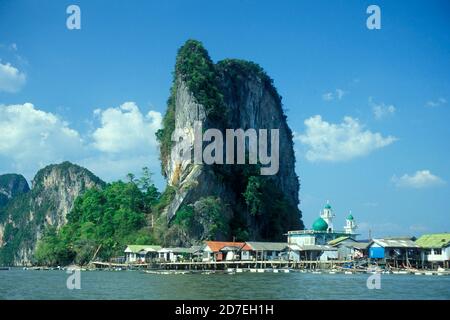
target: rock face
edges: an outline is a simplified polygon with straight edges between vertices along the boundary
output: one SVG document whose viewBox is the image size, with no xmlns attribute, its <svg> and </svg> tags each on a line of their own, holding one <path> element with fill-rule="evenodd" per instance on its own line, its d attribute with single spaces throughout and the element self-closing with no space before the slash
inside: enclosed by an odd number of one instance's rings
<svg viewBox="0 0 450 320">
<path fill-rule="evenodd" d="M 72 208 L 76 198 L 88 188 L 102 187 L 105 183 L 86 169 L 67 162 L 56 165 L 51 165 L 44 168 L 37 173 L 32 182 L 32 187 L 31 191 L 12 198 L 4 208 L 0 210 L 0 264 L 23 265 L 31 263 L 37 240 L 41 237 L 42 233 L 48 224 L 59 228 L 67 222 L 66 216 Z"/>
<path fill-rule="evenodd" d="M 5 174 L 0 176 L 0 208 L 5 206 L 8 202 L 8 201 L 17 196 L 30 190 L 28 183 L 25 178 L 21 175 L 15 174 Z"/>
<path fill-rule="evenodd" d="M 175 188 L 176 194 L 166 210 L 170 230 L 178 220 L 177 212 L 188 205 L 194 208 L 197 202 L 209 197 L 219 198 L 226 209 L 222 213 L 227 230 L 216 235 L 216 239 L 230 239 L 235 236 L 244 240 L 280 240 L 285 239 L 282 234 L 289 230 L 303 228 L 300 211 L 298 205 L 299 182 L 295 172 L 295 159 L 292 140 L 292 133 L 288 125 L 282 108 L 281 99 L 273 85 L 271 80 L 257 64 L 246 61 L 229 59 L 213 64 L 206 51 L 198 41 L 190 40 L 179 50 L 175 71 L 173 88 L 164 122 L 164 128 L 157 135 L 161 143 L 161 156 L 163 173 L 167 178 L 169 185 Z M 225 129 L 271 129 L 279 129 L 279 172 L 271 176 L 259 176 L 258 165 L 218 165 L 194 164 L 188 160 L 180 159 L 178 150 L 173 142 L 168 142 L 169 134 L 176 130 L 180 130 L 193 139 L 195 121 L 200 121 L 204 132 L 207 128 L 218 128 L 225 135 Z M 168 243 L 179 245 L 204 240 L 205 235 L 185 227 L 183 232 L 178 232 L 185 240 L 181 241 L 175 238 L 169 239 Z M 256 192 L 259 196 L 257 203 L 265 203 L 257 210 L 250 212 L 251 198 L 246 191 L 253 191 L 250 181 L 254 182 Z M 273 212 L 277 205 L 283 208 L 280 212 Z M 277 225 L 276 231 L 270 232 L 271 225 Z M 193 142 L 189 146 L 191 153 L 194 149 Z M 205 224 L 203 229 L 209 229 Z"/>
</svg>

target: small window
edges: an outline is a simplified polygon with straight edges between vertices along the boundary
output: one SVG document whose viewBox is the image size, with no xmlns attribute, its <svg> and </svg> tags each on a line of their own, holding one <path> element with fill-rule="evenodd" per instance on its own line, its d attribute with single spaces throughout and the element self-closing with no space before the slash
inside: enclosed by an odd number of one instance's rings
<svg viewBox="0 0 450 320">
<path fill-rule="evenodd" d="M 434 254 L 437 255 L 441 255 L 442 253 L 442 249 L 438 248 L 436 249 L 434 249 Z"/>
</svg>

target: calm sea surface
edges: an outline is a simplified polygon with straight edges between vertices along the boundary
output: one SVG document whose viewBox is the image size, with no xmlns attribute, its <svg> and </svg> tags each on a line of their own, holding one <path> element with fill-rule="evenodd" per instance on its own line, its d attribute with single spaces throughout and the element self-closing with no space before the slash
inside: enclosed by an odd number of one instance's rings
<svg viewBox="0 0 450 320">
<path fill-rule="evenodd" d="M 178 274 L 171 275 L 149 274 L 138 271 L 81 271 L 81 290 L 68 290 L 66 284 L 67 279 L 70 275 L 63 271 L 37 271 L 15 269 L 7 271 L 0 271 L 0 299 L 446 299 L 450 299 L 450 276 L 402 275 L 381 274 L 381 289 L 369 290 L 365 284 L 369 275 L 361 274 L 317 274 L 292 272 L 287 274 L 271 273 L 211 274 L 207 275 L 195 274 Z"/>
</svg>

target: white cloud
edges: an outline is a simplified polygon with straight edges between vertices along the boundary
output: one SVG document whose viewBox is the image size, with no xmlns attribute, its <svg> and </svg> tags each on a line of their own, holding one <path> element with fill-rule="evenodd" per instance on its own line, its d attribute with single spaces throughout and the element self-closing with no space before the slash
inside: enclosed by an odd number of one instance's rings
<svg viewBox="0 0 450 320">
<path fill-rule="evenodd" d="M 332 92 L 327 92 L 329 93 L 325 93 L 322 95 L 322 99 L 325 101 L 330 101 L 334 99 L 334 96 Z"/>
<path fill-rule="evenodd" d="M 308 148 L 306 155 L 306 159 L 312 162 L 321 161 L 329 161 L 333 162 L 340 161 L 346 161 L 358 157 L 364 156 L 372 152 L 377 149 L 387 146 L 397 140 L 393 136 L 384 137 L 379 133 L 374 133 L 368 130 L 365 130 L 363 125 L 359 123 L 359 120 L 348 116 L 344 118 L 343 122 L 339 124 L 334 124 L 323 121 L 320 114 L 305 120 L 306 129 L 306 133 L 295 137 Z"/>
<path fill-rule="evenodd" d="M 32 103 L 26 103 L 22 105 L 0 105 L 0 157 L 4 157 L 9 159 L 14 163 L 14 168 L 21 171 L 26 170 L 31 166 L 41 166 L 56 161 L 61 161 L 70 156 L 73 156 L 82 152 L 82 146 L 83 142 L 78 132 L 70 128 L 67 122 L 63 121 L 56 115 L 36 109 Z"/>
<path fill-rule="evenodd" d="M 447 100 L 445 98 L 441 97 L 433 101 L 434 100 L 427 101 L 425 105 L 428 107 L 438 107 L 447 103 Z"/>
<path fill-rule="evenodd" d="M 341 100 L 346 92 L 340 89 L 336 89 L 335 92 L 336 90 L 336 95 L 339 101 L 340 100 Z"/>
<path fill-rule="evenodd" d="M 102 178 L 108 181 L 122 178 L 129 172 L 139 173 L 142 167 L 147 166 L 155 173 L 159 173 L 158 148 L 154 132 L 161 126 L 162 115 L 158 112 L 150 111 L 144 116 L 134 102 L 128 102 L 118 107 L 94 111 L 95 116 L 100 118 L 100 126 L 94 127 L 93 134 L 82 134 L 71 128 L 67 122 L 61 119 L 58 115 L 40 110 L 30 103 L 26 103 L 22 105 L 0 105 L 0 173 L 10 171 L 24 174 L 30 180 L 39 169 L 51 163 L 57 163 L 67 160 L 84 165 Z"/>
<path fill-rule="evenodd" d="M 0 61 L 0 92 L 2 91 L 12 93 L 18 92 L 26 82 L 26 75 L 10 64 L 9 63 L 3 64 Z"/>
<path fill-rule="evenodd" d="M 341 89 L 335 89 L 335 91 L 333 92 L 329 92 L 325 93 L 322 95 L 322 99 L 325 101 L 331 101 L 337 99 L 337 100 L 341 100 L 347 92 Z"/>
<path fill-rule="evenodd" d="M 138 151 L 147 150 L 147 152 L 157 145 L 155 134 L 156 131 L 161 128 L 162 116 L 159 112 L 151 111 L 144 116 L 134 102 L 127 102 L 116 108 L 109 108 L 105 110 L 95 110 L 94 114 L 100 117 L 101 127 L 97 128 L 93 133 L 94 147 L 101 151 L 109 153 L 119 153 L 133 150 Z"/>
<path fill-rule="evenodd" d="M 406 188 L 414 188 L 418 189 L 439 186 L 444 185 L 446 182 L 441 178 L 437 176 L 432 174 L 429 170 L 420 170 L 411 175 L 405 174 L 401 177 L 393 176 L 391 180 L 397 187 Z"/>
<path fill-rule="evenodd" d="M 392 105 L 387 105 L 384 103 L 375 103 L 372 98 L 373 97 L 369 97 L 369 105 L 372 106 L 372 109 L 375 119 L 380 120 L 386 117 L 394 115 L 396 111 L 396 108 Z"/>
</svg>

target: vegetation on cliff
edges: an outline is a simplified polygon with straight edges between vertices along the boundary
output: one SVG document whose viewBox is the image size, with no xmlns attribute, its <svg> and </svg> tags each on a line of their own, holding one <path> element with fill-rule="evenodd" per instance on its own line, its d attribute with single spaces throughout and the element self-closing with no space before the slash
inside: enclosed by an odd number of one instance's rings
<svg viewBox="0 0 450 320">
<path fill-rule="evenodd" d="M 151 233 L 146 230 L 147 220 L 147 213 L 160 197 L 153 183 L 145 190 L 139 188 L 137 182 L 127 182 L 118 181 L 107 185 L 104 189 L 93 188 L 89 190 L 75 201 L 74 208 L 68 216 L 68 223 L 58 231 L 51 227 L 47 228 L 44 236 L 39 243 L 35 255 L 37 262 L 41 264 L 63 265 L 73 262 L 80 264 L 84 264 L 90 261 L 98 250 L 98 257 L 106 260 L 113 256 L 121 255 L 125 246 L 130 243 L 141 244 L 152 243 Z"/>
<path fill-rule="evenodd" d="M 57 165 L 50 165 L 38 171 L 33 180 L 33 187 L 31 191 L 17 195 L 10 200 L 5 207 L 0 208 L 0 224 L 4 225 L 2 244 L 0 248 L 0 265 L 10 265 L 24 263 L 29 263 L 39 234 L 43 232 L 44 227 L 50 220 L 56 224 L 64 220 L 62 210 L 69 211 L 71 206 L 70 199 L 75 199 L 78 194 L 83 192 L 88 186 L 103 186 L 105 183 L 86 169 L 68 162 L 64 162 Z"/>
<path fill-rule="evenodd" d="M 27 192 L 30 190 L 28 184 L 26 180 L 22 175 L 16 174 L 4 174 L 0 176 L 0 208 L 6 206 L 9 200 L 19 195 Z"/>
<path fill-rule="evenodd" d="M 237 82 L 244 80 L 251 76 L 259 78 L 264 84 L 264 85 L 269 91 L 277 100 L 277 103 L 281 104 L 282 97 L 278 93 L 273 83 L 273 79 L 269 77 L 263 68 L 258 64 L 254 62 L 240 59 L 225 59 L 220 61 L 216 65 L 216 70 L 217 74 L 223 77 L 225 74 L 228 78 L 233 79 Z"/>
<path fill-rule="evenodd" d="M 184 82 L 198 103 L 202 105 L 207 113 L 206 126 L 217 128 L 234 128 L 239 123 L 241 115 L 246 113 L 246 104 L 258 103 L 259 99 L 267 98 L 265 106 L 271 104 L 279 122 L 271 125 L 280 126 L 287 137 L 282 148 L 293 151 L 292 133 L 286 122 L 286 116 L 281 102 L 282 98 L 278 93 L 271 79 L 260 65 L 253 62 L 237 59 L 226 59 L 214 64 L 202 44 L 194 40 L 188 40 L 178 51 L 174 75 L 174 80 L 162 129 L 157 134 L 160 143 L 162 166 L 164 174 L 168 173 L 166 166 L 170 164 L 169 158 L 172 146 L 171 135 L 175 127 L 175 118 L 191 111 L 175 109 L 184 107 L 176 103 L 176 95 L 180 80 Z M 288 172 L 292 175 L 283 181 L 291 179 L 294 192 L 279 191 L 281 187 L 280 178 L 260 177 L 255 165 L 236 166 L 215 164 L 213 168 L 213 174 L 218 183 L 223 184 L 229 199 L 221 198 L 223 208 L 222 213 L 228 220 L 217 225 L 221 226 L 214 236 L 203 231 L 209 229 L 205 219 L 199 224 L 200 217 L 195 209 L 196 202 L 203 201 L 210 195 L 202 195 L 181 206 L 175 214 L 175 219 L 167 227 L 165 239 L 171 243 L 180 243 L 177 238 L 202 239 L 221 236 L 225 239 L 236 238 L 240 240 L 283 239 L 283 233 L 290 228 L 302 228 L 301 213 L 297 207 L 298 199 L 292 199 L 293 194 L 297 195 L 298 180 L 294 172 Z M 233 113 L 227 114 L 227 109 L 236 108 Z M 258 92 L 250 92 L 254 86 Z M 258 97 L 261 89 L 264 97 Z M 295 157 L 292 151 L 292 158 L 295 163 Z"/>
<path fill-rule="evenodd" d="M 162 162 L 162 172 L 165 176 L 165 165 L 169 156 L 172 145 L 171 136 L 175 128 L 175 104 L 178 82 L 180 80 L 184 82 L 199 104 L 203 105 L 209 119 L 219 122 L 224 119 L 225 110 L 223 102 L 223 97 L 218 88 L 217 77 L 215 66 L 201 42 L 194 40 L 188 40 L 178 51 L 176 62 L 173 82 L 169 98 L 167 104 L 167 110 L 163 120 L 163 128 L 156 133 L 157 138 L 160 144 L 160 158 Z"/>
<path fill-rule="evenodd" d="M 202 240 L 285 240 L 283 233 L 292 228 L 302 228 L 301 213 L 297 206 L 298 179 L 294 171 L 295 156 L 293 152 L 292 133 L 287 125 L 279 94 L 274 86 L 273 81 L 257 63 L 236 59 L 226 59 L 214 64 L 201 43 L 194 40 L 188 40 L 178 51 L 173 80 L 162 128 L 155 133 L 159 142 L 162 172 L 165 177 L 173 144 L 171 140 L 177 116 L 190 115 L 190 110 L 177 110 L 177 92 L 181 83 L 185 84 L 189 92 L 204 109 L 206 113 L 205 127 L 230 128 L 249 123 L 282 129 L 284 139 L 281 148 L 286 151 L 283 172 L 277 176 L 260 176 L 260 165 L 213 165 L 204 176 L 172 186 L 168 185 L 162 195 L 158 192 L 151 179 L 151 174 L 145 167 L 142 177 L 138 179 L 130 173 L 126 182 L 118 181 L 106 184 L 89 172 L 89 180 L 102 187 L 90 188 L 74 200 L 72 209 L 67 216 L 67 224 L 55 226 L 46 222 L 50 213 L 58 210 L 58 197 L 54 197 L 44 182 L 49 173 L 58 169 L 62 176 L 67 175 L 73 166 L 69 163 L 47 168 L 37 173 L 32 191 L 22 199 L 8 204 L 4 210 L 0 209 L 0 223 L 12 217 L 14 223 L 5 225 L 3 240 L 4 245 L 0 252 L 0 264 L 9 264 L 23 247 L 32 247 L 38 235 L 42 235 L 34 255 L 35 261 L 40 264 L 61 265 L 72 263 L 85 264 L 95 257 L 105 260 L 122 255 L 126 244 L 159 244 L 169 246 L 180 246 L 192 244 Z M 180 173 L 175 170 L 172 177 L 171 182 L 179 180 Z M 184 197 L 185 190 L 194 191 L 191 197 Z M 39 204 L 32 199 L 40 198 Z M 184 173 L 192 169 L 187 166 Z M 168 222 L 167 217 L 175 217 Z"/>
</svg>

